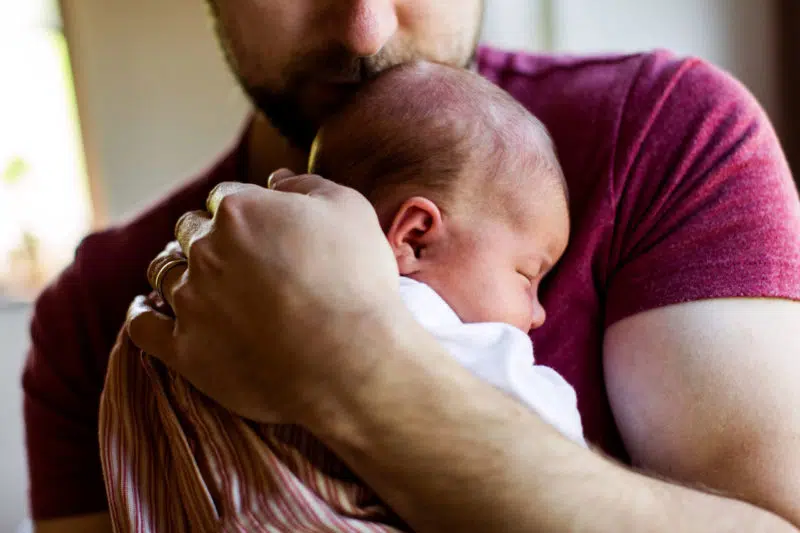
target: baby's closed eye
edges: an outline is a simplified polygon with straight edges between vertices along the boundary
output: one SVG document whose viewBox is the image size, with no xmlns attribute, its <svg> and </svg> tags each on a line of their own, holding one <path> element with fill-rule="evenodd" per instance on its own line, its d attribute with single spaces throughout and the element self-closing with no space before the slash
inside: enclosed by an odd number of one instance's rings
<svg viewBox="0 0 800 533">
<path fill-rule="evenodd" d="M 523 270 L 517 270 L 517 272 L 529 285 L 533 285 L 535 281 L 536 277 L 527 272 Z"/>
</svg>

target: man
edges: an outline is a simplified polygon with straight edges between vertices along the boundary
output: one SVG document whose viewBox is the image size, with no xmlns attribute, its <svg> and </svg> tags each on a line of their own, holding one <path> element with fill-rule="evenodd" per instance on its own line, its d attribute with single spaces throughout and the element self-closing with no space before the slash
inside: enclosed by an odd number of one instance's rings
<svg viewBox="0 0 800 533">
<path fill-rule="evenodd" d="M 476 68 L 509 91 L 546 123 L 560 152 L 571 193 L 573 242 L 541 294 L 550 317 L 533 337 L 542 362 L 556 368 L 576 387 L 587 436 L 599 449 L 637 467 L 638 472 L 570 444 L 514 402 L 464 373 L 404 312 L 396 294 L 396 268 L 369 204 L 357 194 L 319 178 L 282 170 L 272 175 L 270 191 L 260 186 L 276 168 L 302 169 L 316 124 L 364 78 L 415 56 L 466 66 L 478 34 L 482 2 L 415 0 L 214 0 L 210 5 L 232 68 L 260 111 L 234 154 L 205 176 L 131 223 L 86 239 L 74 263 L 38 300 L 32 327 L 33 344 L 24 377 L 32 507 L 38 532 L 108 531 L 96 441 L 96 410 L 108 354 L 131 298 L 150 291 L 141 274 L 175 231 L 189 264 L 166 269 L 178 256 L 167 250 L 149 268 L 150 283 L 175 310 L 176 320 L 153 310 L 145 299 L 136 298 L 127 315 L 133 341 L 178 370 L 209 396 L 245 417 L 304 424 L 330 446 L 418 531 L 791 531 L 800 525 L 800 410 L 793 391 L 800 378 L 800 204 L 774 133 L 760 109 L 738 84 L 697 60 L 678 61 L 661 54 L 595 59 L 538 57 L 480 49 Z M 207 196 L 208 212 L 182 213 L 200 207 Z"/>
</svg>

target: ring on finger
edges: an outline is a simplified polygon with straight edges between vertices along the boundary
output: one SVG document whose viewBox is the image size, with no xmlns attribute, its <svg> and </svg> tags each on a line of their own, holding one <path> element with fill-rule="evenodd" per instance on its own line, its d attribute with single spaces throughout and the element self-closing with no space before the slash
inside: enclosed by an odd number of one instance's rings
<svg viewBox="0 0 800 533">
<path fill-rule="evenodd" d="M 161 299 L 166 302 L 167 301 L 164 296 L 162 285 L 168 273 L 176 267 L 183 265 L 188 265 L 188 260 L 184 257 L 177 257 L 167 261 L 161 266 L 156 275 L 154 281 L 154 288 Z"/>
</svg>

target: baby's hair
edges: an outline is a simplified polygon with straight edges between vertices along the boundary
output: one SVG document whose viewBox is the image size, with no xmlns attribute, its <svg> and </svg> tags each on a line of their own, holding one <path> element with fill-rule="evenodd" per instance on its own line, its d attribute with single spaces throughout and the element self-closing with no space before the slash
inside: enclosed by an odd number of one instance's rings
<svg viewBox="0 0 800 533">
<path fill-rule="evenodd" d="M 475 73 L 448 66 L 424 62 L 416 62 L 391 69 L 365 84 L 346 105 L 323 125 L 314 144 L 309 162 L 309 171 L 357 189 L 376 205 L 396 201 L 398 196 L 426 195 L 445 211 L 466 201 L 471 208 L 497 206 L 489 191 L 516 187 L 518 180 L 525 176 L 544 176 L 566 191 L 562 171 L 555 155 L 553 144 L 544 125 L 506 92 Z M 468 169 L 481 169 L 480 182 L 468 185 L 460 181 Z M 390 209 L 400 205 L 385 205 Z"/>
</svg>

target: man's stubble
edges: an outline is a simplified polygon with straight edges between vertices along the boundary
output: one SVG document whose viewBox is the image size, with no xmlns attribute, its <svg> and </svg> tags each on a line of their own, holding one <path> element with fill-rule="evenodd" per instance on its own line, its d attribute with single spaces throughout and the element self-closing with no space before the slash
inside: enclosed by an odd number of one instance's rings
<svg viewBox="0 0 800 533">
<path fill-rule="evenodd" d="M 226 61 L 239 84 L 252 103 L 292 145 L 303 150 L 309 150 L 322 120 L 346 101 L 346 93 L 342 98 L 316 106 L 311 102 L 302 102 L 302 94 L 307 85 L 316 81 L 342 78 L 358 82 L 373 78 L 383 71 L 394 66 L 417 59 L 427 59 L 411 46 L 396 39 L 374 56 L 366 57 L 355 57 L 342 46 L 333 45 L 328 49 L 307 54 L 295 58 L 285 66 L 280 74 L 282 87 L 271 87 L 264 83 L 255 83 L 246 78 L 226 34 L 220 23 L 217 0 L 206 0 L 211 15 L 215 33 Z M 480 18 L 468 49 L 454 54 L 462 57 L 455 65 L 466 68 L 473 65 L 485 11 L 485 0 L 480 0 Z"/>
</svg>

